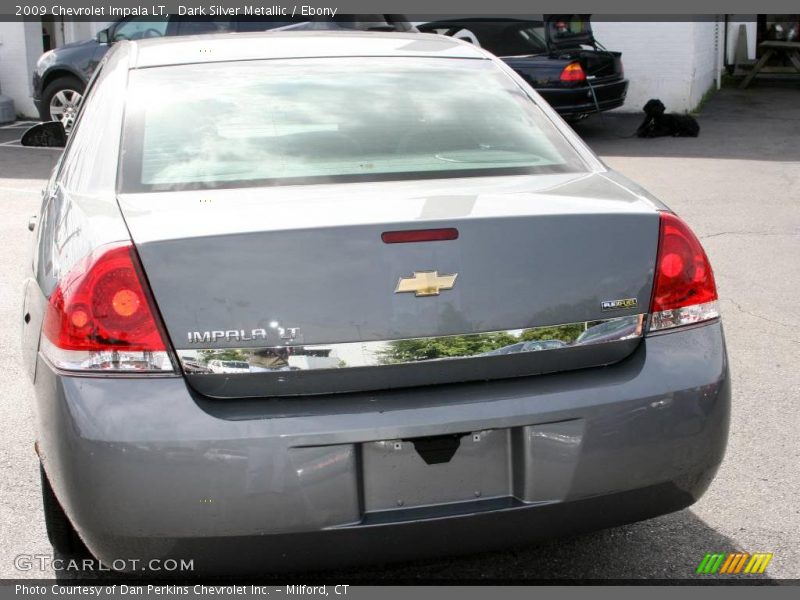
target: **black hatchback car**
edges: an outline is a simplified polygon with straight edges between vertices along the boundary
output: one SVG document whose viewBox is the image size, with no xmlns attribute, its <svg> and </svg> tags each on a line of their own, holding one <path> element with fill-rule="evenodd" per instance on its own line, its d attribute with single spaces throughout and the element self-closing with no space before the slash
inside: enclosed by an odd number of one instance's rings
<svg viewBox="0 0 800 600">
<path fill-rule="evenodd" d="M 594 39 L 589 14 L 577 15 L 540 15 L 536 18 L 526 19 L 462 17 L 416 25 L 420 31 L 451 36 L 478 45 L 499 57 L 519 74 L 546 99 L 555 110 L 568 120 L 578 120 L 594 113 L 620 107 L 624 104 L 629 82 L 624 77 L 621 53 L 607 50 Z"/>
<path fill-rule="evenodd" d="M 97 33 L 95 39 L 69 44 L 44 53 L 37 62 L 32 79 L 33 99 L 42 121 L 61 121 L 66 131 L 70 131 L 88 81 L 96 67 L 114 42 L 125 40 L 137 40 L 160 37 L 232 32 L 255 32 L 278 29 L 321 30 L 416 31 L 402 15 L 342 15 L 331 18 L 317 18 L 281 16 L 272 17 L 260 16 L 186 16 L 170 15 L 162 17 L 142 16 L 124 18 Z"/>
</svg>

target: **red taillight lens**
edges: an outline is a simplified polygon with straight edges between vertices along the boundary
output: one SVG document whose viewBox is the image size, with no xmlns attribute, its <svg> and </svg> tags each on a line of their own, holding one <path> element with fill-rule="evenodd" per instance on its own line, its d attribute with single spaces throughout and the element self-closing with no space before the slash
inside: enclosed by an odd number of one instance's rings
<svg viewBox="0 0 800 600">
<path fill-rule="evenodd" d="M 686 224 L 674 214 L 665 212 L 660 214 L 660 232 L 653 295 L 651 305 L 651 330 L 663 329 L 707 320 L 718 317 L 716 302 L 718 296 L 714 278 L 710 263 L 699 241 Z"/>
<path fill-rule="evenodd" d="M 582 82 L 586 80 L 586 74 L 581 66 L 578 62 L 574 62 L 567 65 L 563 70 L 560 76 L 560 80 L 563 82 Z"/>
<path fill-rule="evenodd" d="M 72 369 L 107 370 L 171 370 L 172 366 L 167 353 L 168 348 L 153 300 L 144 280 L 138 258 L 132 244 L 101 247 L 76 265 L 68 275 L 58 283 L 51 296 L 43 325 L 43 333 L 49 344 L 46 348 L 48 356 L 59 367 Z"/>
</svg>

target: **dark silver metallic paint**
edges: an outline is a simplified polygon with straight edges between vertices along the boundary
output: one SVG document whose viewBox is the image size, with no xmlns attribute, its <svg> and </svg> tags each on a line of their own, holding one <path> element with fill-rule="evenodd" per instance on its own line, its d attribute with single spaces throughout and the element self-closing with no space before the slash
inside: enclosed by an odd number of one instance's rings
<svg viewBox="0 0 800 600">
<path fill-rule="evenodd" d="M 272 322 L 301 328 L 298 343 L 313 344 L 463 334 L 603 319 L 602 301 L 609 298 L 637 298 L 641 307 L 649 304 L 659 218 L 649 205 L 620 194 L 616 200 L 561 196 L 551 199 L 548 186 L 569 187 L 570 181 L 587 176 L 502 177 L 423 182 L 393 182 L 308 186 L 304 188 L 231 190 L 122 195 L 119 200 L 173 343 L 180 347 L 188 332 L 205 330 L 209 325 L 234 330 L 269 327 Z M 460 274 L 457 286 L 436 298 L 417 298 L 412 294 L 394 294 L 398 278 L 422 268 Z M 438 244 L 387 245 L 380 243 L 380 234 L 388 229 L 427 227 L 457 226 L 460 239 Z M 264 344 L 219 340 L 215 347 L 237 348 Z M 472 198 L 468 214 L 453 198 L 462 195 Z M 434 218 L 423 216 L 430 206 L 438 208 Z M 238 275 L 243 267 L 250 275 L 245 284 Z M 194 293 L 202 285 L 203 295 Z"/>
<path fill-rule="evenodd" d="M 202 564 L 202 569 L 251 568 L 261 561 L 250 555 L 256 549 L 285 568 L 427 555 L 421 546 L 442 549 L 442 541 L 431 537 L 429 528 L 416 529 L 403 546 L 380 555 L 362 551 L 371 535 L 368 524 L 378 519 L 370 509 L 386 507 L 391 474 L 378 463 L 368 469 L 356 456 L 376 442 L 488 430 L 510 438 L 515 468 L 507 483 L 484 481 L 494 495 L 500 491 L 525 513 L 516 518 L 527 534 L 514 539 L 536 539 L 538 530 L 527 527 L 554 502 L 568 511 L 569 503 L 595 497 L 582 511 L 584 527 L 606 522 L 602 496 L 669 484 L 685 491 L 684 507 L 703 493 L 725 450 L 730 406 L 728 370 L 721 325 L 717 322 L 646 339 L 628 359 L 609 367 L 512 380 L 316 398 L 260 401 L 210 401 L 194 395 L 180 378 L 110 379 L 60 376 L 41 365 L 36 384 L 42 436 L 40 442 L 44 463 L 66 511 L 99 558 L 174 556 L 184 551 L 215 561 Z M 447 494 L 450 502 L 438 507 L 438 518 L 470 515 L 480 524 L 482 511 L 498 507 L 494 504 L 470 504 L 475 492 L 446 477 L 427 488 L 407 489 L 404 501 L 415 503 L 430 494 Z M 324 551 L 325 530 L 345 527 L 363 532 L 333 555 Z M 629 507 L 630 518 L 682 507 L 664 493 L 648 499 L 648 507 Z M 497 546 L 496 529 L 476 530 L 465 524 L 477 547 Z M 318 532 L 295 540 L 302 546 L 280 559 L 290 547 L 277 533 Z M 380 536 L 403 535 L 401 514 L 396 516 Z M 543 531 L 570 531 L 576 523 L 556 520 Z M 218 544 L 220 538 L 230 536 L 230 543 Z"/>
<path fill-rule="evenodd" d="M 233 328 L 253 327 L 253 317 L 301 328 L 303 344 L 376 340 L 466 333 L 608 318 L 599 305 L 605 299 L 636 297 L 640 307 L 649 306 L 660 202 L 603 165 L 565 124 L 558 127 L 587 163 L 590 172 L 575 176 L 516 177 L 338 186 L 334 189 L 270 190 L 269 201 L 257 190 L 215 192 L 221 202 L 198 208 L 195 194 L 115 197 L 112 180 L 121 115 L 107 102 L 97 168 L 99 185 L 81 177 L 81 165 L 60 164 L 44 195 L 31 274 L 25 285 L 23 343 L 28 371 L 35 379 L 41 459 L 57 497 L 92 552 L 106 562 L 123 557 L 196 557 L 199 572 L 270 571 L 408 558 L 487 549 L 588 528 L 618 524 L 684 508 L 703 494 L 724 455 L 730 408 L 730 382 L 722 327 L 718 321 L 631 340 L 607 366 L 491 381 L 424 386 L 402 389 L 314 396 L 212 399 L 198 392 L 193 376 L 108 377 L 67 375 L 52 368 L 37 352 L 42 315 L 54 282 L 82 256 L 99 245 L 134 237 L 173 341 L 222 319 Z M 343 227 L 328 240 L 342 245 L 341 262 L 357 266 L 363 280 L 383 282 L 387 308 L 365 296 L 357 306 L 336 294 L 310 299 L 308 288 L 291 291 L 314 276 L 325 285 L 329 274 L 317 266 L 327 246 L 316 245 L 295 255 L 280 252 L 286 239 L 313 241 L 314 218 Z M 461 242 L 395 255 L 367 250 L 344 234 L 358 232 L 378 241 L 387 224 L 417 227 L 458 226 Z M 251 268 L 250 289 L 230 294 L 242 278 L 207 279 L 211 264 L 223 252 L 248 258 L 255 247 L 286 259 L 277 281 L 267 287 Z M 422 460 L 406 452 L 408 440 L 463 433 L 469 450 L 455 460 L 460 478 L 423 476 Z M 459 284 L 435 305 L 418 304 L 429 299 L 392 294 L 398 276 L 426 268 L 459 273 Z M 98 78 L 111 95 L 123 95 L 126 67 L 137 60 L 155 62 L 163 48 L 150 47 L 136 60 L 137 46 L 119 42 L 109 54 Z M 444 45 L 400 35 L 382 52 L 448 52 Z M 489 272 L 513 282 L 503 293 L 489 294 L 475 282 Z M 567 245 L 536 220 L 580 228 Z M 561 119 L 507 67 L 498 63 L 556 123 Z M 512 277 L 523 266 L 556 287 L 542 291 L 523 275 Z M 324 212 L 327 200 L 363 220 L 337 223 L 336 211 Z M 386 466 L 392 464 L 420 485 L 399 487 Z M 481 475 L 487 463 L 507 465 L 509 473 Z M 498 248 L 514 258 L 502 270 L 492 256 Z M 187 61 L 198 49 L 171 42 Z M 482 52 L 459 44 L 454 51 L 486 58 Z M 553 357 L 562 349 L 510 358 Z M 212 300 L 187 307 L 186 298 L 195 295 Z M 379 191 L 385 200 L 379 211 L 373 199 Z M 224 43 L 215 42 L 219 58 L 225 59 Z M 500 224 L 514 233 L 493 234 Z M 583 350 L 602 352 L 616 343 Z M 488 443 L 469 441 L 484 434 Z"/>
</svg>

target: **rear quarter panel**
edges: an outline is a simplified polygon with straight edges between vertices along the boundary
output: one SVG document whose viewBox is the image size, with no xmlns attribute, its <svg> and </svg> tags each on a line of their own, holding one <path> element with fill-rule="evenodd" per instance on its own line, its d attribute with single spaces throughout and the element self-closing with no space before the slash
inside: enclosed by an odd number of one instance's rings
<svg viewBox="0 0 800 600">
<path fill-rule="evenodd" d="M 36 236 L 30 273 L 23 286 L 23 322 L 22 341 L 23 357 L 28 375 L 35 376 L 34 359 L 36 355 L 47 300 L 58 282 L 79 261 L 101 245 L 130 238 L 116 201 L 115 184 L 124 92 L 127 79 L 128 58 L 126 45 L 120 44 L 103 66 L 87 97 L 76 126 L 45 190 L 35 232 Z"/>
</svg>

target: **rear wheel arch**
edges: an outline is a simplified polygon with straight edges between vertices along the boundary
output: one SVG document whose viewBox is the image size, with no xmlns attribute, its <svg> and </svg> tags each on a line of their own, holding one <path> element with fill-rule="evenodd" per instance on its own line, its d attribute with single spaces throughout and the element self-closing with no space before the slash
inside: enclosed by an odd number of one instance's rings
<svg viewBox="0 0 800 600">
<path fill-rule="evenodd" d="M 42 78 L 41 85 L 42 93 L 46 87 L 56 80 L 63 77 L 71 77 L 76 79 L 82 83 L 85 87 L 85 82 L 83 77 L 78 72 L 66 67 L 62 65 L 59 65 L 46 72 Z"/>
</svg>

